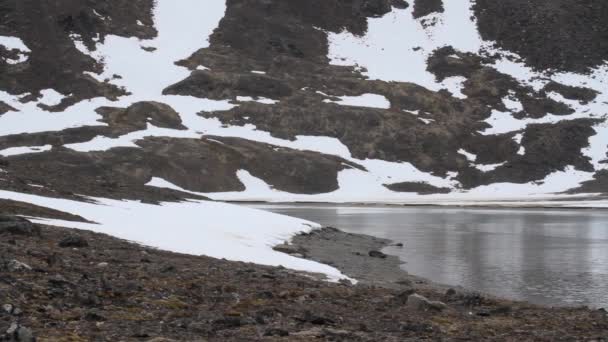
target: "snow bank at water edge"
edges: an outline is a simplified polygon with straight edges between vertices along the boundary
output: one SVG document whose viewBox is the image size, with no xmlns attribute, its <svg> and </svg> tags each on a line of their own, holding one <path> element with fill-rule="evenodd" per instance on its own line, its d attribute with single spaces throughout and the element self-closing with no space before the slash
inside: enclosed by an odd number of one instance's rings
<svg viewBox="0 0 608 342">
<path fill-rule="evenodd" d="M 249 262 L 273 266 L 281 265 L 291 269 L 325 274 L 330 280 L 336 281 L 345 277 L 336 268 L 273 251 L 272 246 L 283 243 L 298 233 L 320 228 L 318 224 L 303 220 L 230 204 L 206 201 L 194 201 L 174 203 L 163 203 L 159 205 L 146 204 L 135 201 L 121 201 L 93 198 L 96 203 L 89 203 L 30 195 L 0 190 L 0 198 L 20 201 L 79 215 L 94 223 L 85 223 L 57 220 L 35 219 L 37 223 L 88 230 L 106 234 L 169 251 L 197 255 L 203 255 L 237 261 Z"/>
</svg>

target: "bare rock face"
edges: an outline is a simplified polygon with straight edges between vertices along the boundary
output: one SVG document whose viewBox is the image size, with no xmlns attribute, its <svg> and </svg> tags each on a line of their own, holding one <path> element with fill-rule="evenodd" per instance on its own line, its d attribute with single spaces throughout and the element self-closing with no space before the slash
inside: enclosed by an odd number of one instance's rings
<svg viewBox="0 0 608 342">
<path fill-rule="evenodd" d="M 5 103 L 1 101 L 0 102 L 0 116 L 10 111 L 16 111 L 14 108 Z"/>
<path fill-rule="evenodd" d="M 349 168 L 363 168 L 341 158 L 308 151 L 302 151 L 279 147 L 238 138 L 228 138 L 208 136 L 202 139 L 184 139 L 151 137 L 136 142 L 139 148 L 116 148 L 103 152 L 82 153 L 60 148 L 46 153 L 19 155 L 7 158 L 10 162 L 4 179 L 0 184 L 4 188 L 37 193 L 54 189 L 85 195 L 115 198 L 143 199 L 148 201 L 171 200 L 203 197 L 172 190 L 144 186 L 154 177 L 159 177 L 189 191 L 206 192 L 241 191 L 246 189 L 237 176 L 238 170 L 246 170 L 253 176 L 263 180 L 275 189 L 295 193 L 309 194 L 329 192 L 338 189 L 337 175 L 339 171 Z M 27 173 L 29 183 L 44 184 L 45 188 L 24 187 L 20 176 Z M 42 169 L 35 165 L 46 165 Z M 63 176 L 69 174 L 69 179 Z"/>
<path fill-rule="evenodd" d="M 596 173 L 593 180 L 588 181 L 584 182 L 578 187 L 574 189 L 568 191 L 568 193 L 599 193 L 608 194 L 608 170 L 601 170 Z"/>
<path fill-rule="evenodd" d="M 71 94 L 58 107 L 45 109 L 53 111 L 60 111 L 81 100 L 101 96 L 112 98 L 125 94 L 122 90 L 114 86 L 98 81 L 82 72 L 87 71 L 97 73 L 102 72 L 102 66 L 89 56 L 84 54 L 75 47 L 71 37 L 77 36 L 90 51 L 95 49 L 94 38 L 103 41 L 107 35 L 135 36 L 139 38 L 150 38 L 156 35 L 152 18 L 153 0 L 88 1 L 72 0 L 58 2 L 49 0 L 7 0 L 0 3 L 0 35 L 19 37 L 31 51 L 26 62 L 13 65 L 0 61 L 0 89 L 13 94 L 32 93 L 31 100 L 38 98 L 40 90 L 52 88 L 65 95 Z"/>
<path fill-rule="evenodd" d="M 127 108 L 101 107 L 96 110 L 104 118 L 100 120 L 106 123 L 112 128 L 117 131 L 124 132 L 129 132 L 146 129 L 148 123 L 161 128 L 166 128 L 182 130 L 186 129 L 178 113 L 172 108 L 166 104 L 152 101 L 138 102 L 133 104 Z"/>
<path fill-rule="evenodd" d="M 9 216 L 0 216 L 0 235 L 23 235 L 27 236 L 38 235 L 40 234 L 40 228 L 27 220 L 19 217 Z"/>
<path fill-rule="evenodd" d="M 385 187 L 393 191 L 400 192 L 410 192 L 417 193 L 422 195 L 431 194 L 448 193 L 452 190 L 448 188 L 442 188 L 433 186 L 427 183 L 421 182 L 402 182 L 400 183 L 386 184 Z"/>
<path fill-rule="evenodd" d="M 443 0 L 415 0 L 414 5 L 413 17 L 417 19 L 426 16 L 433 13 L 442 13 L 444 10 L 443 4 Z"/>
<path fill-rule="evenodd" d="M 600 0 L 593 0 L 581 2 L 573 2 L 566 0 L 541 0 L 537 1 L 517 0 L 496 1 L 490 0 L 480 0 L 475 2 L 474 8 L 482 38 L 497 41 L 498 45 L 508 50 L 516 52 L 524 58 L 526 63 L 539 69 L 551 69 L 566 71 L 584 72 L 608 59 L 608 23 L 606 19 L 608 11 L 608 3 Z"/>
<path fill-rule="evenodd" d="M 165 89 L 162 93 L 173 95 L 188 95 L 203 98 L 218 99 L 235 98 L 239 96 L 265 97 L 274 99 L 281 98 L 291 95 L 293 91 L 289 85 L 283 80 L 273 77 L 261 74 L 238 74 L 214 73 L 206 71 L 195 71 L 186 79 Z"/>
</svg>

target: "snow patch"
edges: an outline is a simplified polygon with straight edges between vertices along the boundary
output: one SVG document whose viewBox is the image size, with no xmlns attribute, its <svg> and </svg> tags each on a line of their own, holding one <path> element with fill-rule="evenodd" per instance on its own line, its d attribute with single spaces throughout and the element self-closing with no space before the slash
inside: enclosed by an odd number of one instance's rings
<svg viewBox="0 0 608 342">
<path fill-rule="evenodd" d="M 259 97 L 255 98 L 248 96 L 237 96 L 237 101 L 242 102 L 256 102 L 264 104 L 275 104 L 279 102 L 278 100 L 275 100 L 263 97 Z"/>
<path fill-rule="evenodd" d="M 340 101 L 333 101 L 329 99 L 326 99 L 322 102 L 329 103 L 334 103 L 339 105 L 348 106 L 365 107 L 385 109 L 390 109 L 390 101 L 385 97 L 381 95 L 367 93 L 359 96 L 345 96 L 339 97 Z"/>
<path fill-rule="evenodd" d="M 19 52 L 17 59 L 6 59 L 6 62 L 10 64 L 15 64 L 22 63 L 28 60 L 28 56 L 31 51 L 23 42 L 20 38 L 8 36 L 0 36 L 0 45 L 4 46 L 8 50 L 18 50 Z"/>
<path fill-rule="evenodd" d="M 169 251 L 197 255 L 204 255 L 216 258 L 224 258 L 235 261 L 251 262 L 271 266 L 281 266 L 302 271 L 323 273 L 331 280 L 336 281 L 346 277 L 335 268 L 275 251 L 271 247 L 280 244 L 301 232 L 307 232 L 320 226 L 315 223 L 254 209 L 224 203 L 205 201 L 193 201 L 155 205 L 147 204 L 135 201 L 121 201 L 93 198 L 97 203 L 89 203 L 30 195 L 0 190 L 0 198 L 20 201 L 79 215 L 97 224 L 38 219 L 33 221 L 40 223 L 94 231 Z"/>
<path fill-rule="evenodd" d="M 0 155 L 4 156 L 5 157 L 18 155 L 25 154 L 35 153 L 39 153 L 51 150 L 53 146 L 49 145 L 45 145 L 43 146 L 37 146 L 21 147 L 17 147 L 9 148 L 2 150 L 0 150 Z"/>
</svg>

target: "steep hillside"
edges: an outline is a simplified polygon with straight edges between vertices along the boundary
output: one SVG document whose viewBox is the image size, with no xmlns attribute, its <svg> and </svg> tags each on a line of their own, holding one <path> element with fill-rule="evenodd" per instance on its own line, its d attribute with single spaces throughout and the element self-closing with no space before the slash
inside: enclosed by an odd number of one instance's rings
<svg viewBox="0 0 608 342">
<path fill-rule="evenodd" d="M 277 239 L 278 226 L 264 227 L 266 213 L 257 215 L 231 205 L 221 206 L 222 215 L 216 216 L 217 204 L 206 200 L 432 203 L 482 203 L 505 201 L 509 203 L 578 206 L 605 206 L 608 141 L 608 5 L 598 0 L 577 3 L 550 1 L 417 0 L 410 4 L 402 0 L 280 0 L 86 1 L 9 1 L 0 3 L 0 192 L 2 198 L 67 211 L 99 224 L 67 224 L 114 233 L 122 237 L 173 250 L 190 239 L 184 233 L 172 240 L 150 239 L 137 232 L 142 220 L 128 219 L 126 215 L 180 215 L 178 222 L 188 230 L 215 227 L 205 216 L 224 221 L 220 230 L 234 231 L 245 245 L 255 239 L 251 253 L 230 257 L 316 270 L 320 267 L 284 257 L 260 257 Z M 288 227 L 279 236 L 284 239 L 303 228 L 304 223 L 267 215 Z M 193 252 L 227 257 L 225 249 L 207 244 Z M 161 232 L 168 221 L 145 221 Z M 266 235 L 250 230 L 240 231 L 242 225 L 258 226 Z M 216 238 L 231 244 L 235 238 L 221 233 Z M 242 214 L 251 221 L 228 219 Z M 336 277 L 336 270 L 323 269 Z"/>
</svg>

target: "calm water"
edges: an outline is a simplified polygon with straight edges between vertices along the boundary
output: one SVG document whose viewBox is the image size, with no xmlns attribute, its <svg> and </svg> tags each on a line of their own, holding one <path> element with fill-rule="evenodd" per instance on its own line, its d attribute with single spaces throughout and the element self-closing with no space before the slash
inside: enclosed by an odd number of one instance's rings
<svg viewBox="0 0 608 342">
<path fill-rule="evenodd" d="M 364 233 L 405 243 L 405 248 L 388 247 L 385 252 L 397 255 L 407 262 L 403 267 L 408 272 L 443 284 L 458 285 L 503 297 L 529 301 L 534 303 L 548 305 L 588 305 L 594 307 L 608 307 L 608 211 L 574 210 L 536 210 L 433 208 L 421 207 L 407 208 L 310 205 L 255 205 L 255 207 L 309 220 L 355 233 Z"/>
</svg>

